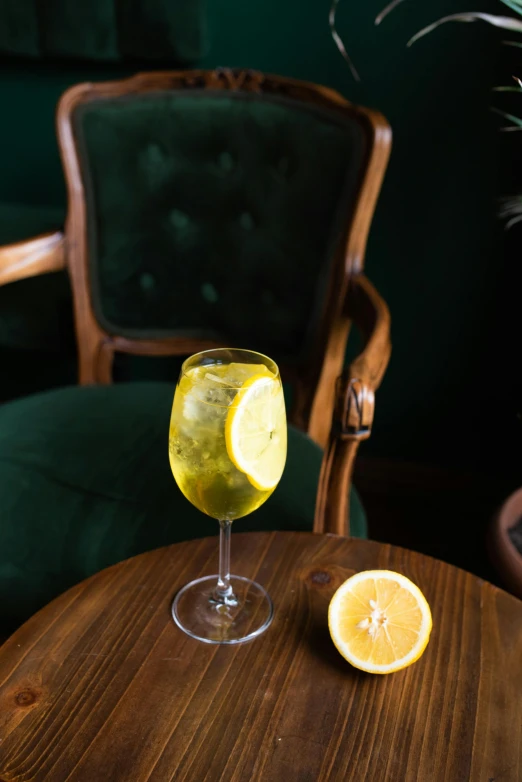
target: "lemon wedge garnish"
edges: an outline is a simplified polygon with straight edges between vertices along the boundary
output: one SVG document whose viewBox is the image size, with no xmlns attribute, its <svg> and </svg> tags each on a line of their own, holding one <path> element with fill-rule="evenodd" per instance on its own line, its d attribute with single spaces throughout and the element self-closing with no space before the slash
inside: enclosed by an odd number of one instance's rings
<svg viewBox="0 0 522 782">
<path fill-rule="evenodd" d="M 334 595 L 329 605 L 328 620 L 331 637 L 340 654 L 355 667 L 371 673 L 385 674 L 397 671 L 410 665 L 420 658 L 428 643 L 432 626 L 431 610 L 421 590 L 406 577 L 398 573 L 384 570 L 358 572 L 342 584 Z"/>
<path fill-rule="evenodd" d="M 236 468 L 247 476 L 250 483 L 259 491 L 270 491 L 276 487 L 282 475 L 286 459 L 287 443 L 287 431 L 284 399 L 282 387 L 278 380 L 267 370 L 266 374 L 256 374 L 245 381 L 238 391 L 230 407 L 225 424 L 225 439 L 228 456 Z"/>
</svg>

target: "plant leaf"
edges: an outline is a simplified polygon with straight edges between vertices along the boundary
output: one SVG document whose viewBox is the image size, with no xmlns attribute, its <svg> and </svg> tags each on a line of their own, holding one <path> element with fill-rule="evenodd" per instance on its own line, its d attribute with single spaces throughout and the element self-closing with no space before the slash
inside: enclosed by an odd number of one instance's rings
<svg viewBox="0 0 522 782">
<path fill-rule="evenodd" d="M 513 123 L 512 127 L 501 128 L 505 131 L 522 130 L 522 118 L 516 116 L 505 112 L 493 107 L 492 111 Z"/>
<path fill-rule="evenodd" d="M 521 14 L 522 16 L 522 3 L 517 2 L 517 0 L 500 0 L 501 3 L 503 3 L 509 8 L 517 14 Z"/>
<path fill-rule="evenodd" d="M 516 195 L 514 196 L 505 196 L 500 199 L 501 207 L 499 211 L 500 216 L 505 217 L 522 214 L 522 195 Z"/>
<path fill-rule="evenodd" d="M 351 60 L 346 50 L 343 42 L 336 28 L 336 13 L 339 0 L 332 0 L 329 15 L 329 24 L 332 37 L 339 51 L 347 63 L 351 71 L 353 77 L 356 81 L 360 81 L 360 77 Z"/>
<path fill-rule="evenodd" d="M 502 42 L 504 45 L 516 47 L 518 48 L 522 48 L 522 42 L 514 41 L 504 41 Z"/>
<path fill-rule="evenodd" d="M 507 230 L 517 223 L 522 221 L 522 194 L 512 196 L 505 196 L 500 199 L 500 206 L 498 214 L 501 219 L 508 219 L 505 225 L 505 229 Z"/>
<path fill-rule="evenodd" d="M 444 17 L 424 28 L 411 38 L 407 45 L 410 46 L 418 40 L 435 29 L 442 24 L 450 21 L 469 22 L 480 20 L 497 27 L 516 31 L 522 33 L 522 21 L 509 17 L 499 16 L 475 12 L 456 14 Z"/>
<path fill-rule="evenodd" d="M 493 88 L 492 87 L 493 91 L 504 92 L 514 92 L 521 93 L 522 89 L 519 85 L 518 87 L 512 86 L 499 86 Z"/>
<path fill-rule="evenodd" d="M 379 25 L 387 15 L 393 11 L 396 7 L 405 0 L 392 0 L 378 15 L 375 19 L 375 25 Z"/>
<path fill-rule="evenodd" d="M 501 2 L 512 10 L 516 13 L 522 15 L 522 3 L 517 0 L 501 0 Z"/>
<path fill-rule="evenodd" d="M 506 224 L 505 229 L 508 230 L 515 224 L 522 221 L 522 215 L 520 215 L 509 220 Z"/>
</svg>

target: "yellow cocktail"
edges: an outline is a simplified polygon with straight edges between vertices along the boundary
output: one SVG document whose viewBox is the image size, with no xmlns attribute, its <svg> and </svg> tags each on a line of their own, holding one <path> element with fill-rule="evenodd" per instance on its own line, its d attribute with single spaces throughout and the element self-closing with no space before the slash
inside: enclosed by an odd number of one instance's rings
<svg viewBox="0 0 522 782">
<path fill-rule="evenodd" d="M 268 626 L 272 615 L 271 602 L 262 587 L 242 577 L 230 576 L 229 558 L 231 522 L 255 510 L 270 497 L 281 477 L 286 459 L 287 437 L 284 396 L 277 366 L 267 357 L 249 351 L 222 349 L 198 354 L 185 361 L 175 393 L 169 435 L 169 459 L 174 476 L 182 492 L 194 506 L 220 522 L 220 576 L 202 578 L 181 590 L 173 604 L 173 616 L 178 625 L 191 635 L 205 641 L 236 643 L 256 635 Z M 250 623 L 254 612 L 263 625 L 256 628 Z M 259 604 L 264 601 L 266 605 L 265 613 L 259 611 Z"/>
<path fill-rule="evenodd" d="M 169 441 L 169 454 L 172 471 L 182 492 L 193 505 L 214 519 L 232 521 L 253 512 L 271 495 L 279 480 L 286 458 L 286 432 L 284 399 L 279 379 L 263 365 L 238 363 L 191 367 L 181 377 L 176 391 L 172 414 Z M 266 465 L 261 462 L 264 454 L 268 457 Z M 234 421 L 239 432 L 235 438 Z M 242 415 L 242 405 L 247 413 Z"/>
</svg>

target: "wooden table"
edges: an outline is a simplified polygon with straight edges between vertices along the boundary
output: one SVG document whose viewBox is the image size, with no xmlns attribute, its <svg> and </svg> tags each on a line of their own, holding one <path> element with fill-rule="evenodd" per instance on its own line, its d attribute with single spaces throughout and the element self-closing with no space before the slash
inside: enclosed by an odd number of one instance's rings
<svg viewBox="0 0 522 782">
<path fill-rule="evenodd" d="M 197 782 L 356 780 L 363 782 L 465 782 L 520 782 L 522 778 L 522 603 L 480 579 L 435 560 L 385 544 L 304 533 L 233 534 L 233 572 L 256 578 L 267 587 L 275 602 L 275 618 L 267 633 L 247 645 L 211 646 L 190 639 L 173 625 L 169 607 L 175 591 L 189 580 L 215 570 L 217 539 L 188 542 L 145 554 L 104 571 L 65 593 L 25 624 L 0 650 L 0 782 L 158 782 L 190 780 Z M 387 676 L 366 675 L 348 666 L 329 640 L 326 608 L 335 588 L 356 570 L 386 568 L 404 573 L 422 588 L 432 607 L 434 624 L 431 640 L 422 659 L 406 670 Z"/>
</svg>

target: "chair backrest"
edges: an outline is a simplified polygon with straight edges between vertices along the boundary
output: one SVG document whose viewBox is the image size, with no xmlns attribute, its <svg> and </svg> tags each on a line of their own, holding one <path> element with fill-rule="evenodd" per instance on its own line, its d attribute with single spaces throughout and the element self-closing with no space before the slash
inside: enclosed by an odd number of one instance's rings
<svg viewBox="0 0 522 782">
<path fill-rule="evenodd" d="M 114 351 L 156 355 L 184 355 L 222 343 L 265 351 L 279 362 L 284 377 L 295 384 L 291 419 L 324 446 L 330 427 L 336 378 L 342 368 L 349 324 L 345 301 L 350 275 L 361 271 L 368 231 L 389 154 L 391 131 L 381 114 L 353 106 L 331 89 L 255 72 L 222 70 L 141 74 L 119 82 L 77 85 L 63 94 L 58 111 L 58 133 L 69 198 L 66 238 L 67 261 L 73 285 L 81 383 L 110 382 Z"/>
</svg>

